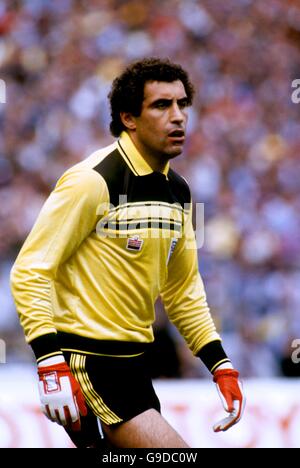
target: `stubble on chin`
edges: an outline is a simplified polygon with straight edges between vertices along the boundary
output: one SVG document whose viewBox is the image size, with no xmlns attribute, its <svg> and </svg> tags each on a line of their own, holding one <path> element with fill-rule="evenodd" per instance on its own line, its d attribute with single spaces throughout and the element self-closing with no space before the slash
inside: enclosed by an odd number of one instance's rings
<svg viewBox="0 0 300 468">
<path fill-rule="evenodd" d="M 169 153 L 169 159 L 172 159 L 182 154 L 183 151 L 183 147 L 182 146 L 178 147 L 180 146 L 173 148 L 172 149 Z"/>
</svg>

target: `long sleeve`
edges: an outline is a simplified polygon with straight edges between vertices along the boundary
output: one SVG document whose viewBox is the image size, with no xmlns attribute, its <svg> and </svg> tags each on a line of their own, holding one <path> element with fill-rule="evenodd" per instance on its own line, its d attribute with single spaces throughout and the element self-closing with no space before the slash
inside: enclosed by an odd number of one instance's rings
<svg viewBox="0 0 300 468">
<path fill-rule="evenodd" d="M 167 313 L 169 317 L 186 341 L 193 354 L 197 354 L 207 344 L 217 340 L 221 340 L 216 330 L 207 302 L 204 286 L 198 270 L 197 250 L 195 237 L 192 224 L 192 208 L 190 210 L 185 223 L 184 234 L 178 241 L 168 266 L 168 279 L 161 295 Z"/>
<path fill-rule="evenodd" d="M 73 170 L 65 172 L 45 203 L 33 228 L 25 242 L 18 256 L 11 272 L 11 286 L 21 324 L 24 329 L 27 341 L 30 342 L 42 335 L 57 333 L 53 321 L 53 309 L 52 296 L 57 269 L 67 261 L 94 229 L 98 219 L 99 206 L 107 201 L 107 189 L 104 181 L 99 174 L 92 170 Z"/>
</svg>

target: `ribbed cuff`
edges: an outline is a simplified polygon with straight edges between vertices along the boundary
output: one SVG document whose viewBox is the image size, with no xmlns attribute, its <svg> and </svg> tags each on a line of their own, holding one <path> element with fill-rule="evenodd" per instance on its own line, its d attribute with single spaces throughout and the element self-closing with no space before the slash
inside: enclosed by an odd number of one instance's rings
<svg viewBox="0 0 300 468">
<path fill-rule="evenodd" d="M 231 362 L 227 356 L 224 350 L 220 341 L 216 340 L 209 343 L 202 348 L 196 355 L 200 358 L 211 373 L 213 373 L 217 368 L 220 365 L 227 362 Z"/>
<path fill-rule="evenodd" d="M 55 356 L 63 354 L 60 348 L 58 341 L 57 334 L 55 333 L 50 333 L 41 336 L 31 341 L 30 344 L 36 357 L 37 363 L 38 363 L 42 360 Z"/>
</svg>

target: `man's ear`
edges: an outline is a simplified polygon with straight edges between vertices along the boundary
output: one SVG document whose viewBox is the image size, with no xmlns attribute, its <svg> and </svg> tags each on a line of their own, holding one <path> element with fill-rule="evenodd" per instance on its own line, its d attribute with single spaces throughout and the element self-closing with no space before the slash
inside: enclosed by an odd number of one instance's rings
<svg viewBox="0 0 300 468">
<path fill-rule="evenodd" d="M 130 112 L 120 112 L 120 117 L 123 124 L 128 130 L 132 130 L 133 132 L 136 128 L 136 124 L 135 119 Z"/>
</svg>

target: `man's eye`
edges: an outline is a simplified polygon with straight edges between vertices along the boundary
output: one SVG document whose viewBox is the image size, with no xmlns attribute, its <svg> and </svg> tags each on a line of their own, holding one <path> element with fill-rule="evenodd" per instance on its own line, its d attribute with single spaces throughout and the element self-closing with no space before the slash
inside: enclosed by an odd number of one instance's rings
<svg viewBox="0 0 300 468">
<path fill-rule="evenodd" d="M 186 107 L 187 107 L 187 101 L 182 101 L 178 103 L 179 107 L 182 109 Z"/>
<path fill-rule="evenodd" d="M 156 107 L 159 109 L 163 109 L 167 107 L 167 104 L 162 102 L 158 103 L 157 103 Z"/>
</svg>

